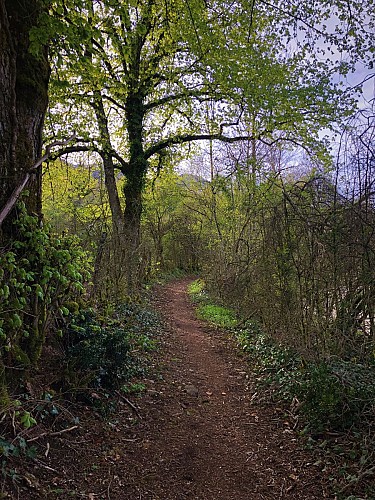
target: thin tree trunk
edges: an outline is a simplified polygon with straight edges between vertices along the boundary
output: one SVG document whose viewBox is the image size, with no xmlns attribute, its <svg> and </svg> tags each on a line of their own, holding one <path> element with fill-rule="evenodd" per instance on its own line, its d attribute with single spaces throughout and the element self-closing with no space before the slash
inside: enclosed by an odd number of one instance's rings
<svg viewBox="0 0 375 500">
<path fill-rule="evenodd" d="M 108 125 L 108 121 L 105 112 L 102 97 L 100 92 L 96 90 L 94 98 L 93 105 L 99 128 L 102 145 L 102 158 L 105 177 L 105 183 L 107 190 L 112 218 L 113 228 L 117 238 L 120 239 L 123 231 L 123 217 L 116 183 L 114 162 L 111 155 L 112 147 Z"/>
</svg>

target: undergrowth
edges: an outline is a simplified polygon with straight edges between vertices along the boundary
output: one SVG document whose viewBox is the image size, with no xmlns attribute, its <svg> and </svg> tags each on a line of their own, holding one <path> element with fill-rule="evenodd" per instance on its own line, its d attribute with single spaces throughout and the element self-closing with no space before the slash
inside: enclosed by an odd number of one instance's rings
<svg viewBox="0 0 375 500">
<path fill-rule="evenodd" d="M 202 304 L 197 307 L 197 316 L 201 319 L 205 320 L 216 326 L 223 328 L 229 328 L 233 327 L 237 324 L 237 320 L 235 314 L 231 310 L 226 308 L 222 306 L 218 306 L 213 304 Z"/>
<path fill-rule="evenodd" d="M 121 394 L 135 395 L 145 389 L 142 379 L 146 373 L 149 362 L 149 353 L 157 348 L 160 323 L 157 314 L 136 303 L 127 303 L 114 307 L 109 318 L 92 309 L 73 312 L 67 319 L 67 327 L 61 334 L 60 339 L 48 347 L 48 354 L 56 357 L 55 365 L 51 365 L 49 373 L 37 374 L 37 379 L 43 379 L 40 383 L 27 382 L 22 393 L 14 395 L 8 406 L 0 409 L 0 464 L 3 483 L 18 481 L 18 472 L 25 468 L 27 459 L 33 459 L 41 453 L 38 447 L 38 437 L 67 431 L 81 425 L 75 411 L 79 414 L 89 411 L 89 407 L 107 419 L 121 400 Z"/>
<path fill-rule="evenodd" d="M 145 370 L 147 353 L 154 350 L 157 345 L 157 336 L 160 323 L 155 313 L 136 303 L 126 303 L 116 307 L 110 317 L 102 317 L 90 309 L 80 313 L 70 325 L 62 340 L 62 345 L 65 352 L 65 369 L 61 384 L 67 390 L 83 391 L 91 387 L 112 390 L 120 389 L 124 385 L 136 377 L 143 377 Z"/>
<path fill-rule="evenodd" d="M 317 362 L 308 362 L 291 349 L 276 342 L 262 328 L 256 321 L 236 322 L 234 312 L 226 308 L 213 305 L 205 289 L 204 280 L 197 280 L 190 285 L 188 291 L 190 297 L 198 306 L 197 312 L 200 317 L 229 330 L 240 348 L 248 357 L 260 391 L 264 398 L 271 398 L 284 406 L 286 416 L 292 419 L 294 428 L 301 434 L 308 446 L 311 446 L 322 455 L 322 460 L 332 472 L 331 479 L 337 494 L 337 499 L 356 500 L 375 498 L 374 477 L 375 473 L 374 430 L 375 402 L 375 366 L 362 364 L 337 358 L 328 359 Z"/>
<path fill-rule="evenodd" d="M 188 292 L 191 299 L 197 306 L 196 309 L 196 313 L 199 318 L 207 321 L 213 325 L 223 328 L 233 328 L 238 322 L 235 314 L 232 310 L 221 305 L 217 305 L 210 302 L 209 297 L 205 289 L 205 282 L 199 279 L 192 282 L 188 287 Z"/>
</svg>

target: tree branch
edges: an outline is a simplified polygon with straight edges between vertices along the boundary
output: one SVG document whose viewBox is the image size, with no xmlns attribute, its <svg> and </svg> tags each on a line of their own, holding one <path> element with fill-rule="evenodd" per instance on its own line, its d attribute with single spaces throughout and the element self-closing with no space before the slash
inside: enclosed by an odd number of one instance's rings
<svg viewBox="0 0 375 500">
<path fill-rule="evenodd" d="M 78 145 L 80 146 L 73 146 L 62 149 L 50 155 L 47 159 L 54 160 L 55 160 L 67 154 L 78 152 L 82 152 L 93 151 L 100 153 L 97 149 L 92 146 L 83 146 Z"/>
<path fill-rule="evenodd" d="M 161 141 L 153 146 L 149 147 L 145 152 L 146 159 L 148 159 L 152 156 L 160 151 L 173 145 L 196 141 L 209 140 L 217 140 L 223 142 L 229 143 L 233 143 L 248 140 L 253 140 L 259 138 L 259 137 L 252 135 L 229 137 L 225 136 L 220 133 L 215 134 L 190 134 L 178 135 Z"/>
<path fill-rule="evenodd" d="M 102 98 L 107 100 L 113 104 L 117 107 L 123 110 L 124 111 L 126 111 L 126 106 L 122 104 L 121 104 L 114 98 L 106 94 L 102 94 Z"/>
<path fill-rule="evenodd" d="M 191 91 L 186 92 L 182 92 L 177 94 L 170 95 L 155 101 L 149 103 L 144 106 L 145 111 L 148 111 L 164 104 L 182 99 L 191 97 L 195 97 L 201 102 L 206 99 L 216 100 L 223 97 L 219 96 L 214 97 L 207 92 Z"/>
<path fill-rule="evenodd" d="M 52 143 L 46 147 L 45 153 L 26 173 L 24 177 L 21 181 L 16 187 L 13 191 L 10 197 L 0 212 L 0 227 L 6 218 L 14 207 L 18 200 L 22 192 L 25 188 L 30 178 L 35 172 L 42 164 L 44 162 L 52 157 L 51 150 L 52 148 L 58 146 L 64 146 L 73 140 L 76 140 L 76 135 L 74 134 L 65 141 L 57 141 Z"/>
</svg>

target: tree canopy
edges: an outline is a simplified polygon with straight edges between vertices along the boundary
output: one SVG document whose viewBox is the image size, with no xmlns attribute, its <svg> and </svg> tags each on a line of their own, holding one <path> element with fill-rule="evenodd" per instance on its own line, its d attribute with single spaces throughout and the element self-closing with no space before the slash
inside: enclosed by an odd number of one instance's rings
<svg viewBox="0 0 375 500">
<path fill-rule="evenodd" d="M 150 167 L 161 168 L 166 155 L 173 154 L 184 144 L 210 140 L 232 143 L 252 139 L 270 144 L 286 140 L 305 148 L 311 153 L 324 155 L 325 145 L 319 137 L 321 128 L 331 128 L 353 108 L 353 90 L 345 87 L 340 79 L 368 56 L 370 49 L 370 33 L 373 21 L 369 14 L 372 3 L 320 2 L 313 6 L 306 2 L 259 2 L 244 0 L 234 2 L 170 1 L 151 0 L 118 2 L 74 0 L 69 2 L 53 2 L 49 14 L 41 18 L 41 28 L 33 32 L 34 46 L 52 37 L 51 57 L 53 68 L 50 111 L 48 117 L 47 137 L 65 137 L 73 132 L 77 135 L 77 142 L 63 152 L 89 151 L 99 155 L 103 163 L 115 231 L 132 248 L 131 255 L 137 254 L 145 177 Z M 124 192 L 127 207 L 123 215 L 115 180 L 115 169 L 125 176 Z"/>
</svg>

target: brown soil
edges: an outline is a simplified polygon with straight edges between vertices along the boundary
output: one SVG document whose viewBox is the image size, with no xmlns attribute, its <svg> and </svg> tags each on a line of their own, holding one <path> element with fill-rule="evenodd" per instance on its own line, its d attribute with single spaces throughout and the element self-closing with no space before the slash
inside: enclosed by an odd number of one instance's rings
<svg viewBox="0 0 375 500">
<path fill-rule="evenodd" d="M 39 440 L 39 444 L 45 447 L 46 457 L 38 461 L 12 497 L 25 499 L 56 498 L 171 500 L 195 499 L 200 500 L 317 499 L 332 498 L 328 491 L 328 481 L 310 453 L 303 449 L 281 409 L 271 404 L 266 405 L 258 401 L 249 366 L 225 334 L 196 319 L 193 306 L 189 303 L 186 293 L 187 279 L 158 288 L 155 303 L 168 325 L 156 361 L 159 367 L 146 381 L 147 389 L 142 396 L 130 398 L 136 409 L 123 399 L 121 407 L 106 425 L 94 417 L 71 432 Z"/>
</svg>

